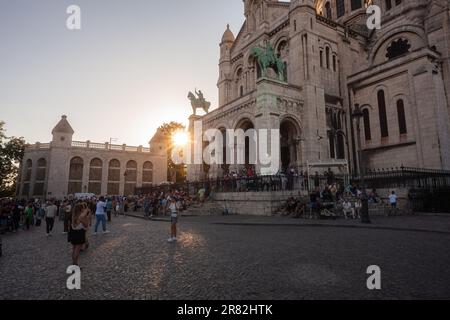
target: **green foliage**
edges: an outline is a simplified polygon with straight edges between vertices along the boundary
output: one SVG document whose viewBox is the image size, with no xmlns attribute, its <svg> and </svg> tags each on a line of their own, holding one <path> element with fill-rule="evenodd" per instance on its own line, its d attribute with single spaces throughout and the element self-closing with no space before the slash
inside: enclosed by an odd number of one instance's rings
<svg viewBox="0 0 450 320">
<path fill-rule="evenodd" d="M 16 186 L 16 182 L 18 174 L 18 169 L 24 155 L 25 146 L 25 142 L 24 138 L 11 137 L 7 137 L 4 127 L 5 123 L 0 120 L 0 197 L 14 196 Z"/>
<path fill-rule="evenodd" d="M 185 181 L 186 177 L 185 168 L 184 170 L 184 165 L 178 165 L 174 164 L 171 158 L 173 146 L 173 136 L 177 131 L 181 130 L 185 130 L 185 126 L 183 124 L 176 122 L 172 122 L 168 123 L 165 123 L 157 129 L 163 133 L 166 138 L 167 146 L 168 146 L 167 150 L 168 162 L 168 171 L 167 173 L 169 181 L 173 180 L 172 177 L 175 176 L 176 182 L 181 182 Z"/>
</svg>

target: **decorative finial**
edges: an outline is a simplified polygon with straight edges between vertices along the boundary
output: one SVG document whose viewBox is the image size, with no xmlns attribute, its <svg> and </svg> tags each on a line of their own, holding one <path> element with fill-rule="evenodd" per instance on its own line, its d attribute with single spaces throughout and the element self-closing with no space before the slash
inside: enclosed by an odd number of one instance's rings
<svg viewBox="0 0 450 320">
<path fill-rule="evenodd" d="M 66 115 L 62 115 L 61 119 L 62 118 L 64 120 L 68 119 L 67 118 L 67 116 Z"/>
<path fill-rule="evenodd" d="M 228 23 L 227 25 L 227 29 L 229 30 L 230 29 L 230 25 Z"/>
</svg>

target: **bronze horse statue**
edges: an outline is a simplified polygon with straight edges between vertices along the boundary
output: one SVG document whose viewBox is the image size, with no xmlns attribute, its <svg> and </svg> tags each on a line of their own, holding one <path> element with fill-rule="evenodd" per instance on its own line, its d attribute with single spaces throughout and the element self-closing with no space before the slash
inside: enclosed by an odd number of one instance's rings
<svg viewBox="0 0 450 320">
<path fill-rule="evenodd" d="M 256 59 L 263 76 L 267 76 L 267 69 L 270 68 L 275 69 L 278 74 L 279 80 L 285 80 L 285 64 L 281 59 L 276 56 L 275 51 L 272 45 L 269 42 L 265 48 L 257 47 L 251 48 L 251 56 Z"/>
<path fill-rule="evenodd" d="M 196 90 L 196 94 L 198 95 L 198 99 L 192 92 L 189 92 L 188 97 L 188 98 L 191 102 L 191 105 L 193 109 L 193 114 L 196 115 L 196 110 L 198 109 L 202 109 L 206 112 L 204 113 L 208 113 L 211 103 L 205 100 L 201 91 L 197 92 Z"/>
</svg>

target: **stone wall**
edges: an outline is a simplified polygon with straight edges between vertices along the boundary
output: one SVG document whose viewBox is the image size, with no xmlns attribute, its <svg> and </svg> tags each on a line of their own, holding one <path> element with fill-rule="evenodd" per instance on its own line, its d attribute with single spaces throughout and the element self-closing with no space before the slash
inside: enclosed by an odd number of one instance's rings
<svg viewBox="0 0 450 320">
<path fill-rule="evenodd" d="M 260 193 L 252 192 L 230 193 L 218 193 L 214 194 L 214 201 L 220 204 L 224 208 L 226 207 L 231 214 L 248 215 L 270 216 L 291 197 L 295 197 L 299 196 L 299 191 L 282 191 L 278 192 L 258 192 Z"/>
</svg>

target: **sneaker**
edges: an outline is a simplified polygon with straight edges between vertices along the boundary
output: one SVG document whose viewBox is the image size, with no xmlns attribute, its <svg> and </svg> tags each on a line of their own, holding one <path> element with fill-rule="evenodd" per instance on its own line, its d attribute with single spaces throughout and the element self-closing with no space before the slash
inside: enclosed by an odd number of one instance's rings
<svg viewBox="0 0 450 320">
<path fill-rule="evenodd" d="M 97 234 L 97 232 L 94 232 L 93 235 L 96 236 Z"/>
<path fill-rule="evenodd" d="M 177 239 L 178 238 L 174 237 L 172 238 L 175 243 L 177 240 Z"/>
<path fill-rule="evenodd" d="M 172 237 L 167 240 L 169 242 L 173 242 L 174 241 L 174 237 L 173 239 Z"/>
<path fill-rule="evenodd" d="M 107 230 L 108 231 L 104 231 L 103 234 L 109 234 L 111 232 Z"/>
</svg>

